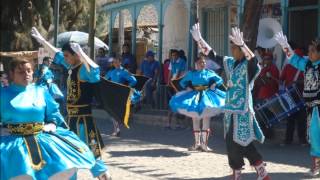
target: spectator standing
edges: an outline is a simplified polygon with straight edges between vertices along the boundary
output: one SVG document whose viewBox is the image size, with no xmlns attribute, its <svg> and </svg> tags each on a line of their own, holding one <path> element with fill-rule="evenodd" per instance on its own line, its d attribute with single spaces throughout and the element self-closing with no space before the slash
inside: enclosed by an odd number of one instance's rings
<svg viewBox="0 0 320 180">
<path fill-rule="evenodd" d="M 102 76 L 106 75 L 104 74 L 107 70 L 108 71 L 110 65 L 109 65 L 110 63 L 108 61 L 109 57 L 106 54 L 106 50 L 103 48 L 99 48 L 98 51 L 98 53 L 96 57 L 96 61 L 98 65 L 99 65 L 101 70 L 100 71 Z"/>
<path fill-rule="evenodd" d="M 123 46 L 122 61 L 122 66 L 126 69 L 133 74 L 135 74 L 137 69 L 137 65 L 135 57 L 130 52 L 130 46 L 128 44 L 124 44 Z"/>
</svg>

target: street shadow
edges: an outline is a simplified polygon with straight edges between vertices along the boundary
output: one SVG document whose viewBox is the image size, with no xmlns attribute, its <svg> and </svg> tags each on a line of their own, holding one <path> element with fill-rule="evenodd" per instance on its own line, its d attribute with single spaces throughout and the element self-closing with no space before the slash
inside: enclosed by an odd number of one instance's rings
<svg viewBox="0 0 320 180">
<path fill-rule="evenodd" d="M 102 138 L 106 145 L 111 144 L 113 145 L 125 143 L 127 144 L 144 145 L 151 143 L 174 146 L 184 148 L 187 150 L 193 143 L 193 137 L 192 130 L 188 129 L 180 130 L 170 130 L 155 126 L 133 123 L 131 124 L 130 129 L 121 128 L 121 138 L 112 138 L 108 136 L 112 131 L 112 123 L 109 121 L 97 119 L 97 124 L 102 134 Z M 255 144 L 259 152 L 262 154 L 264 161 L 281 164 L 285 164 L 309 168 L 311 161 L 309 154 L 309 147 L 302 147 L 298 145 L 292 145 L 284 147 L 281 147 L 277 144 L 271 141 L 266 141 L 264 144 L 256 143 Z M 172 150 L 164 149 L 160 149 L 158 150 L 145 150 L 145 152 L 136 151 L 130 152 L 111 152 L 109 153 L 115 156 L 139 156 L 160 157 L 163 153 L 165 157 L 172 157 L 187 156 L 189 153 L 179 152 L 172 152 Z M 213 136 L 210 137 L 209 142 L 209 147 L 213 149 L 212 153 L 226 155 L 226 147 L 223 134 L 223 128 L 219 126 L 213 126 Z"/>
<path fill-rule="evenodd" d="M 190 154 L 182 152 L 175 151 L 170 149 L 151 149 L 147 150 L 129 151 L 109 151 L 108 153 L 113 157 L 121 157 L 125 156 L 142 157 L 181 157 L 190 155 Z"/>
<path fill-rule="evenodd" d="M 133 173 L 145 176 L 157 178 L 162 179 L 167 179 L 166 176 L 172 176 L 175 174 L 171 173 L 159 173 L 160 169 L 150 169 L 150 167 L 142 166 L 138 166 L 130 164 L 124 163 L 115 163 L 111 161 L 107 164 L 124 170 L 131 172 L 132 173 Z"/>
</svg>

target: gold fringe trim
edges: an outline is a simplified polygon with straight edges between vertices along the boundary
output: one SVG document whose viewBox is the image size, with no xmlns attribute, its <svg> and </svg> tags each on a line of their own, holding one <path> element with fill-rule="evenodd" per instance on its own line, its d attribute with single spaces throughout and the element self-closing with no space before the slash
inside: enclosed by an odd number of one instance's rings
<svg viewBox="0 0 320 180">
<path fill-rule="evenodd" d="M 126 106 L 126 110 L 124 120 L 124 124 L 126 128 L 129 128 L 129 125 L 128 125 L 130 113 L 131 107 L 131 97 L 133 93 L 133 89 L 130 88 L 130 92 L 127 100 Z"/>
</svg>

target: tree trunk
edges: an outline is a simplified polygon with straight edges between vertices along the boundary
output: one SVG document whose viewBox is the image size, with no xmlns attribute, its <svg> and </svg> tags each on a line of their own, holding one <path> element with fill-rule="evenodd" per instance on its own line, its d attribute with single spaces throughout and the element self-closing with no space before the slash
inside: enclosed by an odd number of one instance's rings
<svg viewBox="0 0 320 180">
<path fill-rule="evenodd" d="M 244 34 L 244 39 L 248 41 L 246 43 L 250 49 L 253 50 L 256 46 L 257 37 L 259 24 L 263 2 L 263 0 L 246 0 L 245 2 L 244 9 L 244 13 L 243 15 L 241 29 Z"/>
</svg>

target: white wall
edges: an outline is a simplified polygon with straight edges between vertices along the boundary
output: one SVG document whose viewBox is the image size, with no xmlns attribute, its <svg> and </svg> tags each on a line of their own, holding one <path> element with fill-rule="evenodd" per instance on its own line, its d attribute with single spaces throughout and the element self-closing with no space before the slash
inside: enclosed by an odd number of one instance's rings
<svg viewBox="0 0 320 180">
<path fill-rule="evenodd" d="M 164 18 L 163 40 L 163 49 L 162 54 L 163 60 L 167 58 L 170 49 L 182 49 L 187 53 L 189 31 L 188 22 L 189 19 L 188 16 L 187 8 L 182 0 L 173 0 L 172 1 L 168 7 L 167 7 Z"/>
</svg>

